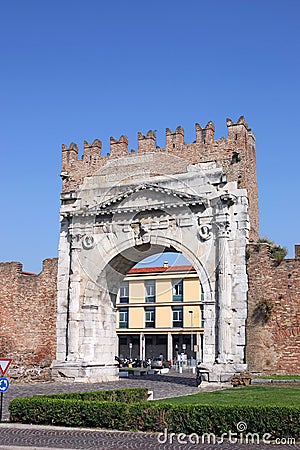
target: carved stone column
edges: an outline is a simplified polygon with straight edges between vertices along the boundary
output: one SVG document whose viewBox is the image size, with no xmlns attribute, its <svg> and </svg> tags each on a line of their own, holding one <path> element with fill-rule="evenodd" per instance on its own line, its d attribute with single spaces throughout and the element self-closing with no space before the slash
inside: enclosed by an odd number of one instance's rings
<svg viewBox="0 0 300 450">
<path fill-rule="evenodd" d="M 228 363 L 232 362 L 231 349 L 231 323 L 232 319 L 231 310 L 231 276 L 230 259 L 228 247 L 229 225 L 228 215 L 226 214 L 219 215 L 215 223 L 217 234 L 217 258 L 216 265 L 217 287 L 217 357 L 216 359 L 217 363 Z"/>
<path fill-rule="evenodd" d="M 67 348 L 66 357 L 67 361 L 79 361 L 79 310 L 80 288 L 80 269 L 78 253 L 81 251 L 81 235 L 75 232 L 75 230 L 70 230 L 71 242 L 70 271 L 69 278 L 68 305 L 67 337 Z"/>
</svg>

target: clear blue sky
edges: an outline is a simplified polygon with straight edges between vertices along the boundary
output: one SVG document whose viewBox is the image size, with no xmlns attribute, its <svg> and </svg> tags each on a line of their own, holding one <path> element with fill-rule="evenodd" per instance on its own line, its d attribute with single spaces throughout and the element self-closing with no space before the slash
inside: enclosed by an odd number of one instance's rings
<svg viewBox="0 0 300 450">
<path fill-rule="evenodd" d="M 226 134 L 226 116 L 236 121 L 243 114 L 257 137 L 257 167 L 259 187 L 261 233 L 288 247 L 290 256 L 294 255 L 293 245 L 300 242 L 299 230 L 300 214 L 299 202 L 300 132 L 300 0 L 217 0 L 213 1 L 191 0 L 111 1 L 83 0 L 2 0 L 1 7 L 0 47 L 1 82 L 0 89 L 1 207 L 1 242 L 0 261 L 22 261 L 25 270 L 39 272 L 44 258 L 57 256 L 59 229 L 61 143 L 76 142 L 82 151 L 84 140 L 101 139 L 107 153 L 110 136 L 128 135 L 130 148 L 137 148 L 137 132 L 157 129 L 158 145 L 164 147 L 165 127 L 174 129 L 179 125 L 184 126 L 186 143 L 195 140 L 194 123 L 199 122 L 203 127 L 210 119 L 215 123 L 217 139 Z"/>
</svg>

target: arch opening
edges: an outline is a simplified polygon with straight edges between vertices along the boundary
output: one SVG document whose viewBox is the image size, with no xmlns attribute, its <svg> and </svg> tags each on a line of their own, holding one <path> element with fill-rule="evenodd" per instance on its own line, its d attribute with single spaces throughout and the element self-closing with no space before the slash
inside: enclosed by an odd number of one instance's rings
<svg viewBox="0 0 300 450">
<path fill-rule="evenodd" d="M 117 318 L 116 326 L 118 346 L 118 355 L 117 359 L 121 367 L 131 365 L 138 367 L 146 366 L 157 370 L 161 364 L 166 369 L 173 367 L 195 367 L 197 363 L 203 360 L 204 317 L 204 292 L 198 275 L 192 264 L 181 253 L 165 251 L 146 258 L 130 269 L 121 282 L 116 300 Z"/>
</svg>

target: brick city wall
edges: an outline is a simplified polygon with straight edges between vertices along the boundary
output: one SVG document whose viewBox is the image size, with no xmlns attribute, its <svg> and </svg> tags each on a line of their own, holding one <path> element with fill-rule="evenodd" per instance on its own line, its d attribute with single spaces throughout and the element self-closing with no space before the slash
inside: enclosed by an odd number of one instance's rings
<svg viewBox="0 0 300 450">
<path fill-rule="evenodd" d="M 248 304 L 247 337 L 247 361 L 250 371 L 272 373 L 300 373 L 300 245 L 295 246 L 296 259 L 285 259 L 278 264 L 271 256 L 268 244 L 249 244 L 247 267 L 249 281 Z M 265 314 L 266 308 L 270 313 Z"/>
<path fill-rule="evenodd" d="M 247 362 L 250 370 L 254 372 L 277 373 L 300 373 L 300 246 L 296 246 L 296 259 L 285 259 L 279 264 L 270 257 L 269 246 L 265 244 L 249 244 L 247 267 L 249 281 L 248 304 L 247 337 Z M 40 373 L 35 373 L 32 377 L 31 367 L 48 368 L 55 357 L 56 345 L 56 293 L 57 259 L 46 259 L 43 264 L 43 271 L 38 275 L 22 272 L 22 264 L 16 262 L 8 263 L 0 263 L 0 294 L 2 302 L 2 309 L 0 327 L 0 356 L 14 358 L 12 367 L 19 368 L 15 378 L 23 379 L 43 379 Z M 266 301 L 271 307 L 271 314 L 267 321 L 264 314 L 258 306 Z M 9 373 L 10 378 L 14 373 L 10 368 Z M 27 371 L 27 375 L 24 374 L 24 367 Z"/>
<path fill-rule="evenodd" d="M 156 137 L 155 132 L 151 130 L 145 135 L 138 133 L 138 150 L 128 153 L 128 138 L 124 135 L 117 140 L 111 136 L 110 141 L 110 152 L 105 156 L 101 156 L 102 144 L 100 140 L 96 140 L 91 144 L 84 142 L 84 150 L 82 158 L 78 159 L 78 146 L 72 142 L 69 147 L 62 145 L 62 167 L 63 193 L 75 191 L 83 182 L 85 177 L 92 176 L 98 172 L 115 174 L 118 169 L 118 160 L 125 158 L 132 158 L 129 162 L 126 175 L 126 167 L 122 166 L 122 173 L 129 178 L 138 170 L 139 160 L 132 161 L 135 155 L 150 154 L 155 156 L 153 163 L 146 164 L 150 176 L 174 174 L 186 171 L 186 165 L 215 161 L 219 167 L 222 167 L 228 181 L 236 181 L 239 188 L 247 188 L 249 201 L 249 211 L 251 228 L 250 233 L 250 241 L 258 241 L 259 235 L 258 194 L 256 172 L 255 137 L 242 115 L 236 124 L 228 118 L 226 122 L 228 131 L 227 138 L 223 137 L 219 140 L 215 140 L 214 135 L 215 131 L 214 124 L 209 121 L 205 128 L 196 123 L 196 139 L 191 145 L 184 142 L 184 129 L 179 125 L 174 132 L 166 128 L 166 147 L 162 148 L 156 146 Z M 140 166 L 140 170 L 146 170 L 144 161 Z"/>
<path fill-rule="evenodd" d="M 56 328 L 57 258 L 44 260 L 41 273 L 37 275 L 22 271 L 22 263 L 14 262 L 0 263 L 0 287 L 1 309 L 0 334 L 0 356 L 13 358 L 9 371 L 11 377 L 14 373 L 14 368 L 18 368 L 17 378 L 22 378 L 25 369 L 29 371 L 35 367 L 41 368 L 50 366 L 51 362 L 55 358 L 56 348 Z"/>
</svg>

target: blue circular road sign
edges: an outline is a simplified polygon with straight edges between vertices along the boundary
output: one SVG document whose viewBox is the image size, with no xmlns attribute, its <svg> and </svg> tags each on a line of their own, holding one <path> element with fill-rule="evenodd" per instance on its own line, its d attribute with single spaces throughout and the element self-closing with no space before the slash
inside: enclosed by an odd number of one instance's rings
<svg viewBox="0 0 300 450">
<path fill-rule="evenodd" d="M 9 380 L 7 378 L 3 377 L 1 377 L 0 380 L 0 394 L 2 391 L 2 393 L 7 391 L 9 387 Z"/>
</svg>

